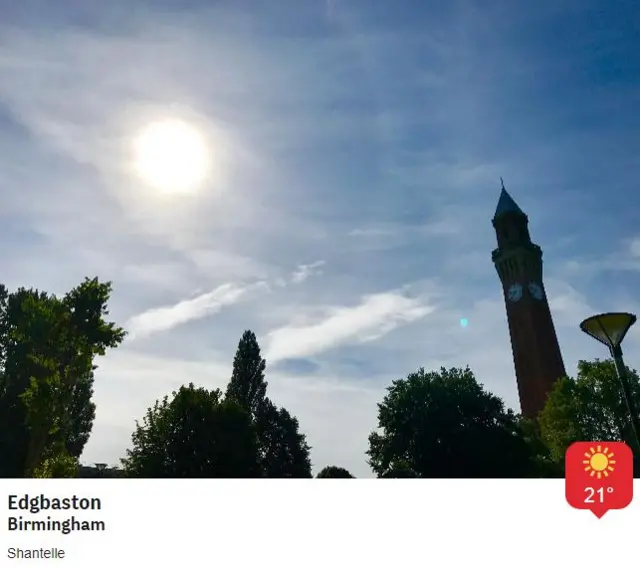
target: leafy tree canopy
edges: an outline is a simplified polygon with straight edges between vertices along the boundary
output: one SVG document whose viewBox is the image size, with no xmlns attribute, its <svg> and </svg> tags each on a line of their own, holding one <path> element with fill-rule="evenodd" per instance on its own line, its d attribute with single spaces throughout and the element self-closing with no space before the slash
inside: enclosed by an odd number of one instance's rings
<svg viewBox="0 0 640 570">
<path fill-rule="evenodd" d="M 4 285 L 0 285 L 0 455 L 3 459 L 0 468 L 0 477 L 43 476 L 72 472 L 91 431 L 96 408 L 92 402 L 94 357 L 105 354 L 107 349 L 119 345 L 125 335 L 123 330 L 105 319 L 108 314 L 107 306 L 111 292 L 111 283 L 88 278 L 61 298 L 33 289 L 20 289 L 10 294 Z"/>
<path fill-rule="evenodd" d="M 74 478 L 78 476 L 79 466 L 76 458 L 72 457 L 66 449 L 61 449 L 48 455 L 39 466 L 34 469 L 32 473 L 32 477 L 37 478 Z"/>
<path fill-rule="evenodd" d="M 539 423 L 528 418 L 520 417 L 519 424 L 523 436 L 529 447 L 532 459 L 531 477 L 556 478 L 564 478 L 564 461 L 558 461 L 553 455 L 543 439 L 541 433 Z"/>
<path fill-rule="evenodd" d="M 312 478 L 311 470 L 310 448 L 306 441 L 306 436 L 300 433 L 298 420 L 294 417 L 284 408 L 279 408 L 267 398 L 258 411 L 256 419 L 256 427 L 259 441 L 262 472 L 264 477 L 275 478 Z"/>
<path fill-rule="evenodd" d="M 378 419 L 380 431 L 370 434 L 368 452 L 371 467 L 379 477 L 390 477 L 395 472 L 407 476 L 452 478 L 513 477 L 528 476 L 532 470 L 531 451 L 518 424 L 518 419 L 513 412 L 505 407 L 501 399 L 485 390 L 476 380 L 470 369 L 442 369 L 437 372 L 426 372 L 422 368 L 405 378 L 393 382 L 379 407 Z"/>
<path fill-rule="evenodd" d="M 249 414 L 234 401 L 223 400 L 219 390 L 208 391 L 190 384 L 159 401 L 149 410 L 141 423 L 137 423 L 132 439 L 132 447 L 122 461 L 126 476 L 156 478 L 239 478 L 260 476 L 258 446 L 255 430 Z"/>
<path fill-rule="evenodd" d="M 637 448 L 632 434 L 630 418 L 613 361 L 609 360 L 579 361 L 576 379 L 566 377 L 556 383 L 539 418 L 542 439 L 551 451 L 553 458 L 561 462 L 569 445 L 576 441 L 625 441 Z M 632 396 L 636 402 L 636 406 L 640 406 L 640 380 L 636 371 L 628 368 L 628 379 Z"/>
<path fill-rule="evenodd" d="M 347 470 L 341 467 L 335 466 L 326 466 L 317 474 L 317 478 L 354 478 L 354 476 Z"/>
<path fill-rule="evenodd" d="M 397 461 L 392 461 L 389 468 L 380 475 L 378 476 L 381 478 L 388 478 L 392 479 L 403 478 L 419 478 L 419 475 L 411 468 L 409 466 L 407 462 L 403 460 L 399 460 Z"/>
</svg>

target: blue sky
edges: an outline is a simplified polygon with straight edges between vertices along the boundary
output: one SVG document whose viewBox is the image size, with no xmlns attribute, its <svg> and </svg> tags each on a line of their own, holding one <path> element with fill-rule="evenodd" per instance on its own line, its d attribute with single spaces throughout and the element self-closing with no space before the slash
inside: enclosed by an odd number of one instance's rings
<svg viewBox="0 0 640 570">
<path fill-rule="evenodd" d="M 268 362 L 269 389 L 273 399 L 296 415 L 312 446 L 315 469 L 334 463 L 365 477 L 367 435 L 376 425 L 376 405 L 390 382 L 419 368 L 470 365 L 481 382 L 515 408 L 518 404 L 502 293 L 490 257 L 496 241 L 491 223 L 503 176 L 511 195 L 529 215 L 532 237 L 544 249 L 545 281 L 567 369 L 573 373 L 578 359 L 606 357 L 605 350 L 578 330 L 578 323 L 592 312 L 639 309 L 640 234 L 639 219 L 640 78 L 639 19 L 631 1 L 441 2 L 358 0 L 200 1 L 108 2 L 101 8 L 76 0 L 64 4 L 28 0 L 4 10 L 0 30 L 0 238 L 4 282 L 11 288 L 26 284 L 62 294 L 88 274 L 115 282 L 111 315 L 133 333 L 123 345 L 101 360 L 96 382 L 97 419 L 83 461 L 115 463 L 127 448 L 134 423 L 155 400 L 188 381 L 214 388 L 226 385 L 238 339 L 247 327 L 256 332 Z M 131 173 L 131 140 L 148 121 L 176 117 L 198 127 L 210 143 L 212 174 L 206 185 L 191 194 L 161 195 Z M 640 368 L 640 330 L 637 326 L 624 345 L 629 364 Z"/>
</svg>

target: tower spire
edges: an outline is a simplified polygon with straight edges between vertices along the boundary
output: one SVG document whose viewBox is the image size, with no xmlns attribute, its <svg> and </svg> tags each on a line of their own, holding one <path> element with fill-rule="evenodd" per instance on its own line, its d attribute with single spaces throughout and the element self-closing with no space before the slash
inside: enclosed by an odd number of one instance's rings
<svg viewBox="0 0 640 570">
<path fill-rule="evenodd" d="M 507 213 L 514 213 L 522 215 L 526 215 L 524 213 L 507 191 L 504 185 L 503 179 L 501 176 L 501 191 L 497 207 L 494 216 L 494 220 L 499 217 Z"/>
</svg>

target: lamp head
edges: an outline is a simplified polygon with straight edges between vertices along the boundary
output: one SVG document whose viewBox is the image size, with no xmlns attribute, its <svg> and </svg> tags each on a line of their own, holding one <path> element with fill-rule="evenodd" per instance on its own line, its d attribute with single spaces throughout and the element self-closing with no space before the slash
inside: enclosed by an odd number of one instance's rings
<svg viewBox="0 0 640 570">
<path fill-rule="evenodd" d="M 581 330 L 605 345 L 611 350 L 615 350 L 619 347 L 628 331 L 636 321 L 636 316 L 630 313 L 604 313 L 589 317 L 583 321 L 580 325 Z"/>
</svg>

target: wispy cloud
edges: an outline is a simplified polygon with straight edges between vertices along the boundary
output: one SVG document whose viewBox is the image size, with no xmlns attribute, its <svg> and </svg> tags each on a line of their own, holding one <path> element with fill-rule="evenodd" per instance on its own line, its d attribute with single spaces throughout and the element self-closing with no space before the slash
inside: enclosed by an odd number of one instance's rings
<svg viewBox="0 0 640 570">
<path fill-rule="evenodd" d="M 434 307 L 418 299 L 414 299 L 397 292 L 387 292 L 363 297 L 358 305 L 347 307 L 329 307 L 323 310 L 325 315 L 312 324 L 286 326 L 270 332 L 267 337 L 267 358 L 272 361 L 290 358 L 310 356 L 340 345 L 368 342 L 379 338 L 403 324 L 420 319 L 433 311 Z"/>
<path fill-rule="evenodd" d="M 458 217 L 449 214 L 440 216 L 439 218 L 417 224 L 407 223 L 379 223 L 354 229 L 348 232 L 349 237 L 365 239 L 377 239 L 396 241 L 401 238 L 407 242 L 411 240 L 414 242 L 427 238 L 440 237 L 448 237 L 462 234 L 465 229 L 460 218 L 462 213 L 458 212 Z M 468 212 L 462 212 L 466 217 Z"/>
<path fill-rule="evenodd" d="M 200 295 L 194 298 L 181 301 L 174 305 L 150 309 L 140 314 L 134 316 L 126 323 L 125 328 L 129 331 L 131 339 L 146 336 L 157 332 L 169 330 L 177 326 L 218 313 L 225 307 L 233 305 L 237 303 L 250 292 L 267 288 L 266 282 L 259 282 L 249 285 L 224 284 L 209 292 Z"/>
<path fill-rule="evenodd" d="M 322 275 L 322 270 L 321 268 L 325 265 L 325 261 L 320 260 L 309 264 L 303 264 L 299 265 L 297 269 L 293 273 L 291 277 L 291 282 L 295 284 L 299 284 L 304 282 L 310 277 L 314 275 Z"/>
<path fill-rule="evenodd" d="M 398 230 L 390 227 L 381 227 L 356 228 L 350 231 L 348 235 L 354 237 L 361 237 L 365 238 L 374 237 L 378 238 L 379 237 L 385 238 L 393 236 L 396 232 Z"/>
<path fill-rule="evenodd" d="M 551 278 L 547 280 L 547 288 L 549 292 L 549 304 L 553 313 L 554 318 L 556 325 L 572 327 L 576 327 L 583 319 L 595 312 L 588 302 L 585 295 L 568 283 L 555 279 Z"/>
<path fill-rule="evenodd" d="M 606 277 L 611 275 L 611 272 L 635 272 L 640 271 L 640 238 L 636 237 L 629 239 L 624 237 L 614 249 L 599 255 L 591 253 L 584 253 L 577 258 L 572 258 L 564 260 L 561 265 L 563 270 L 577 278 L 588 276 L 599 276 Z"/>
</svg>

